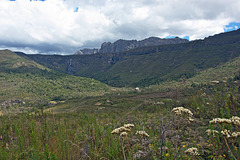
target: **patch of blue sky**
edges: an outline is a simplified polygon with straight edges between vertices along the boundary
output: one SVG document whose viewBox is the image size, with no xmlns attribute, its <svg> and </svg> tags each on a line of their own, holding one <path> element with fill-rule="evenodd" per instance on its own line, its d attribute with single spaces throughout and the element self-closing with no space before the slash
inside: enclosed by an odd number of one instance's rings
<svg viewBox="0 0 240 160">
<path fill-rule="evenodd" d="M 168 35 L 168 36 L 164 38 L 168 39 L 172 39 L 177 37 L 179 36 L 174 36 Z M 181 39 L 185 39 L 189 40 L 190 39 L 189 36 L 185 36 Z"/>
<path fill-rule="evenodd" d="M 168 36 L 164 38 L 169 39 L 176 38 L 176 36 L 174 36 L 168 35 Z"/>
<path fill-rule="evenodd" d="M 227 32 L 239 29 L 240 27 L 240 22 L 233 22 L 229 23 L 229 24 L 225 26 L 224 31 L 225 32 Z"/>
<path fill-rule="evenodd" d="M 11 1 L 16 1 L 14 0 L 8 0 Z"/>
<path fill-rule="evenodd" d="M 189 40 L 191 38 L 188 36 L 184 36 L 183 39 L 185 39 Z"/>
<path fill-rule="evenodd" d="M 79 8 L 80 7 L 76 7 L 74 11 L 74 12 L 78 12 Z"/>
</svg>

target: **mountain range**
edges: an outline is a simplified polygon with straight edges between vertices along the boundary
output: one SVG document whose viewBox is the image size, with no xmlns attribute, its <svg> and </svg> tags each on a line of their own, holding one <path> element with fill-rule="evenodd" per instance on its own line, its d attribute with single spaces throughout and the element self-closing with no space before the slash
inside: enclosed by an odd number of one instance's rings
<svg viewBox="0 0 240 160">
<path fill-rule="evenodd" d="M 232 60 L 235 58 L 240 56 L 240 30 L 239 30 L 219 34 L 208 37 L 202 40 L 197 40 L 188 42 L 184 40 L 184 41 L 178 38 L 171 40 L 179 43 L 155 45 L 154 39 L 155 40 L 161 40 L 157 38 L 151 38 L 138 42 L 140 47 L 138 47 L 131 49 L 128 44 L 133 44 L 137 42 L 136 40 L 131 41 L 119 40 L 113 43 L 104 43 L 98 53 L 86 55 L 70 55 L 66 56 L 56 55 L 31 55 L 17 52 L 18 55 L 32 60 L 42 65 L 57 71 L 73 75 L 85 77 L 93 78 L 111 86 L 123 87 L 124 86 L 147 86 L 161 83 L 165 81 L 177 80 L 183 77 L 188 78 L 195 77 L 199 72 L 209 68 L 213 68 Z M 152 42 L 149 44 L 154 44 L 153 46 L 145 46 L 146 42 Z"/>
<path fill-rule="evenodd" d="M 150 46 L 164 45 L 171 44 L 187 43 L 189 41 L 186 39 L 182 39 L 178 37 L 173 38 L 169 39 L 163 39 L 156 37 L 150 37 L 143 40 L 138 41 L 136 40 L 126 40 L 120 39 L 113 43 L 109 42 L 103 42 L 100 49 L 87 49 L 87 48 L 80 50 L 75 53 L 77 55 L 89 54 L 106 53 L 115 53 L 127 51 L 136 48 Z"/>
</svg>

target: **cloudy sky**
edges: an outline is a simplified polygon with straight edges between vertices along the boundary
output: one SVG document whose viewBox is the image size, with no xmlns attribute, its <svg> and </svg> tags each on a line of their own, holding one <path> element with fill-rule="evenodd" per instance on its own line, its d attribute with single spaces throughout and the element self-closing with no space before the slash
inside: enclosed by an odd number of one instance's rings
<svg viewBox="0 0 240 160">
<path fill-rule="evenodd" d="M 219 33 L 236 29 L 240 27 L 240 0 L 0 0 L 0 48 L 3 49 L 7 48 L 16 51 L 22 51 L 29 54 L 41 53 L 44 54 L 73 54 L 76 50 L 84 48 L 99 48 L 102 42 L 107 41 L 113 42 L 119 39 L 135 39 L 140 40 L 152 36 L 156 36 L 162 38 L 175 36 L 184 37 L 189 36 L 189 40 L 201 39 L 205 37 Z"/>
</svg>

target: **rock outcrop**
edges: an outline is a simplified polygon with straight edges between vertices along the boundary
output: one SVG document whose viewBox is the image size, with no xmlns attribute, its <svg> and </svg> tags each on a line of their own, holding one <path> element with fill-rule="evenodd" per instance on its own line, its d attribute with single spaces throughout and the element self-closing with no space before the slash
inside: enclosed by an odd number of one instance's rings
<svg viewBox="0 0 240 160">
<path fill-rule="evenodd" d="M 149 37 L 149 38 L 142 40 L 139 41 L 135 40 L 126 40 L 120 39 L 113 43 L 109 42 L 103 42 L 100 49 L 86 49 L 80 50 L 75 53 L 75 55 L 84 55 L 88 54 L 105 53 L 115 53 L 127 51 L 135 48 L 153 46 L 163 45 L 174 44 L 185 43 L 189 42 L 188 40 L 179 38 L 179 37 L 174 38 L 170 39 L 163 39 L 156 37 Z"/>
<path fill-rule="evenodd" d="M 148 38 L 140 41 L 134 40 L 119 40 L 113 43 L 108 42 L 104 42 L 101 46 L 101 48 L 99 51 L 99 53 L 115 53 L 127 51 L 135 48 L 152 46 L 163 45 L 172 44 L 187 43 L 188 41 L 189 40 L 178 38 L 178 37 L 171 39 L 163 39 L 156 37 L 150 37 Z"/>
</svg>

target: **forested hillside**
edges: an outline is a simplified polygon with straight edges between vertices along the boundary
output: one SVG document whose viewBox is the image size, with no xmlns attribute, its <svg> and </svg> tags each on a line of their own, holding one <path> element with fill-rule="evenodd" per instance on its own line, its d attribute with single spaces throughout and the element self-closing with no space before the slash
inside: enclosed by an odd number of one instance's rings
<svg viewBox="0 0 240 160">
<path fill-rule="evenodd" d="M 10 107 L 9 113 L 11 109 L 13 110 L 22 111 L 32 107 L 39 107 L 42 105 L 48 105 L 51 100 L 53 103 L 57 103 L 60 101 L 64 101 L 73 98 L 77 98 L 81 97 L 102 95 L 109 90 L 108 86 L 95 80 L 89 78 L 85 78 L 73 76 L 62 73 L 57 72 L 40 65 L 33 61 L 27 58 L 21 57 L 14 53 L 8 50 L 5 50 L 0 52 L 0 102 L 2 109 L 0 109 L 4 112 L 6 111 L 6 107 Z"/>
<path fill-rule="evenodd" d="M 171 80 L 177 80 L 183 78 L 190 78 L 202 71 L 225 63 L 239 56 L 240 56 L 240 30 L 239 30 L 211 36 L 202 40 L 192 41 L 187 43 L 179 44 L 166 45 L 137 48 L 126 52 L 114 53 L 107 53 L 91 55 L 72 55 L 68 56 L 46 55 L 25 55 L 19 52 L 18 55 L 25 56 L 47 67 L 69 74 L 93 78 L 112 86 L 147 86 L 160 83 Z"/>
</svg>

